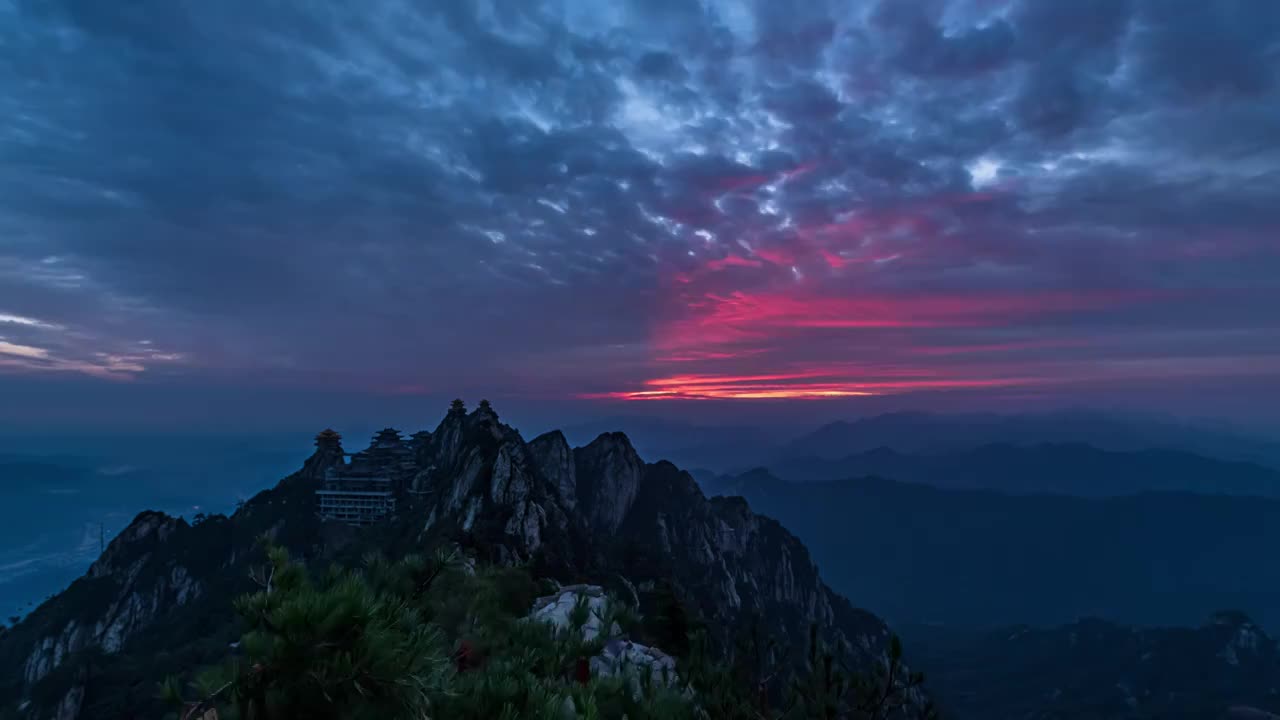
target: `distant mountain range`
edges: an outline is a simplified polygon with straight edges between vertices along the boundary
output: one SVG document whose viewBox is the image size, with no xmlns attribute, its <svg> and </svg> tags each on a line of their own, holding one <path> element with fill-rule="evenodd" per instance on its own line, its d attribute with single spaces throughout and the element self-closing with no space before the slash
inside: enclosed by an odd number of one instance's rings
<svg viewBox="0 0 1280 720">
<path fill-rule="evenodd" d="M 742 425 L 703 425 L 645 417 L 612 417 L 566 426 L 562 431 L 571 444 L 584 445 L 603 433 L 624 432 L 642 456 L 665 460 L 684 468 L 708 467 L 717 471 L 750 467 L 753 461 L 767 459 L 770 453 L 789 437 L 777 429 Z"/>
<path fill-rule="evenodd" d="M 833 586 L 895 622 L 936 623 L 974 627 L 1016 623 L 1055 624 L 1089 616 L 1145 625 L 1196 623 L 1217 610 L 1233 608 L 1248 611 L 1265 627 L 1280 626 L 1280 565 L 1274 561 L 1275 548 L 1280 547 L 1280 500 L 1173 493 L 1152 493 L 1104 499 L 1041 495 L 1016 496 L 989 491 L 951 490 L 874 478 L 800 484 L 783 482 L 764 469 L 707 483 L 708 492 L 742 496 L 758 511 L 776 518 L 803 539 Z"/>
<path fill-rule="evenodd" d="M 1021 415 L 894 413 L 848 422 L 835 422 L 781 445 L 771 459 L 812 457 L 835 459 L 884 447 L 907 453 L 956 451 L 990 445 L 1086 444 L 1103 450 L 1130 451 L 1153 449 L 1178 450 L 1224 459 L 1260 463 L 1280 469 L 1280 442 L 1223 428 L 1153 416 L 1133 416 L 1083 410 Z"/>
<path fill-rule="evenodd" d="M 995 720 L 1009 718 L 1159 718 L 1166 720 L 1275 720 L 1276 716 L 1261 709 L 1280 706 L 1280 651 L 1275 640 L 1240 613 L 1218 613 L 1200 627 L 1139 629 L 1093 619 L 1047 629 L 1013 627 L 977 632 L 930 626 L 901 627 L 907 650 L 928 674 L 931 686 L 952 720 Z"/>
<path fill-rule="evenodd" d="M 990 489 L 1014 494 L 1045 493 L 1097 497 L 1125 495 L 1153 491 L 1185 492 L 1280 498 L 1280 471 L 1248 462 L 1218 460 L 1179 450 L 1152 449 L 1126 452 L 1103 450 L 1085 444 L 1029 445 L 996 444 L 970 449 L 909 454 L 883 447 L 837 459 L 810 457 L 782 459 L 768 466 L 771 473 L 786 481 L 808 482 L 872 476 L 955 489 Z"/>
<path fill-rule="evenodd" d="M 1158 416 L 1132 415 L 1089 410 L 1074 410 L 1032 414 L 941 414 L 914 412 L 889 413 L 850 421 L 831 422 L 811 430 L 787 422 L 775 427 L 715 426 L 649 418 L 615 417 L 567 427 L 565 433 L 574 443 L 585 443 L 602 432 L 625 431 L 645 456 L 666 459 L 686 468 L 705 468 L 716 473 L 738 473 L 757 466 L 775 467 L 785 461 L 806 458 L 835 460 L 885 447 L 906 454 L 955 452 L 990 445 L 1084 444 L 1103 450 L 1128 452 L 1154 449 L 1187 452 L 1225 460 L 1251 462 L 1280 470 L 1280 441 L 1205 422 L 1186 422 Z"/>
</svg>

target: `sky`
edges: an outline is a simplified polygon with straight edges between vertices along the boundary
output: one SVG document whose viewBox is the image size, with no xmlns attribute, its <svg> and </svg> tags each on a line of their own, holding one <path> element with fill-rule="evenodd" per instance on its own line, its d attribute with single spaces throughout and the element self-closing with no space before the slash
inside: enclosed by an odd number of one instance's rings
<svg viewBox="0 0 1280 720">
<path fill-rule="evenodd" d="M 357 3 L 0 0 L 0 399 L 0 422 L 11 426 L 277 424 L 407 414 L 457 395 L 551 413 L 698 413 L 706 418 L 767 419 L 781 413 L 844 414 L 901 407 L 1008 408 L 1096 405 L 1280 423 L 1280 3 L 1258 0 L 938 0 L 831 1 L 373 0 Z"/>
</svg>

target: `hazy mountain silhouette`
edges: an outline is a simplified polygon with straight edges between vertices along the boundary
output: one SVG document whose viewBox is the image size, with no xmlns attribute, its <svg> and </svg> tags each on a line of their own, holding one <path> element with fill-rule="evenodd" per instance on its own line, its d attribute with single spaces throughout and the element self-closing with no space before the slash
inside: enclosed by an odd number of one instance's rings
<svg viewBox="0 0 1280 720">
<path fill-rule="evenodd" d="M 1155 416 L 1137 416 L 1085 410 L 1016 415 L 972 414 L 894 413 L 848 422 L 834 422 L 783 444 L 764 465 L 772 465 L 778 459 L 811 457 L 835 459 L 884 447 L 907 453 L 952 451 L 994 444 L 1030 445 L 1043 444 L 1088 444 L 1103 450 L 1130 451 L 1153 449 L 1181 450 L 1224 459 L 1262 463 L 1280 470 L 1280 442 L 1227 429 Z"/>
<path fill-rule="evenodd" d="M 779 429 L 742 425 L 705 425 L 653 418 L 619 416 L 569 425 L 561 430 L 572 444 L 585 444 L 603 433 L 624 432 L 643 456 L 666 460 L 685 468 L 706 467 L 721 471 L 731 468 L 744 468 L 765 459 L 793 435 Z"/>
<path fill-rule="evenodd" d="M 885 447 L 907 454 L 951 452 L 993 445 L 1087 444 L 1102 450 L 1129 452 L 1156 449 L 1188 452 L 1225 460 L 1252 462 L 1280 470 L 1280 441 L 1204 422 L 1186 422 L 1159 416 L 1122 414 L 1088 409 L 1034 414 L 946 414 L 919 412 L 888 413 L 855 420 L 830 422 L 816 427 L 784 421 L 765 427 L 745 425 L 710 426 L 672 420 L 620 416 L 567 426 L 563 431 L 573 443 L 584 443 L 604 432 L 624 431 L 647 457 L 667 459 L 683 467 L 704 468 L 720 473 L 741 472 L 757 466 L 777 467 L 784 461 L 811 458 L 835 460 Z"/>
<path fill-rule="evenodd" d="M 789 482 L 813 482 L 865 476 L 876 476 L 946 488 L 967 489 L 989 489 L 1018 494 L 1049 493 L 1084 496 L 1116 496 L 1148 491 L 1169 491 L 1250 496 L 1280 497 L 1280 470 L 1246 462 L 1218 460 L 1183 451 L 1154 449 L 1127 452 L 1103 450 L 1084 444 L 1031 445 L 993 444 L 971 449 L 908 454 L 884 447 L 838 459 L 815 457 L 781 459 L 768 467 L 774 475 Z"/>
<path fill-rule="evenodd" d="M 799 484 L 785 483 L 762 469 L 708 485 L 708 492 L 744 496 L 756 511 L 775 517 L 804 540 L 832 585 L 893 622 L 936 622 L 966 626 L 1063 623 L 1088 615 L 1133 624 L 1195 624 L 1219 609 L 1234 608 L 1250 612 L 1265 628 L 1280 624 L 1280 568 L 1272 557 L 1280 542 L 1280 500 L 1172 493 L 1152 493 L 1104 499 L 1043 495 L 1014 496 L 990 491 L 951 490 L 874 478 Z"/>
</svg>

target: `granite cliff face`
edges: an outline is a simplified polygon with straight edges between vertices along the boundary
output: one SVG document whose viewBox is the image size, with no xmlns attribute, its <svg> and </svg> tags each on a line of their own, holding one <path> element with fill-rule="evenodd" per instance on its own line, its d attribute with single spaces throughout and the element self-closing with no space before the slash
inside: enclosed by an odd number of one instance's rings
<svg viewBox="0 0 1280 720">
<path fill-rule="evenodd" d="M 75 653 L 88 648 L 97 648 L 107 653 L 117 653 L 135 633 L 150 624 L 156 617 L 199 597 L 203 587 L 181 563 L 172 562 L 159 569 L 151 564 L 153 548 L 166 542 L 184 522 L 159 513 L 145 512 L 137 517 L 126 530 L 116 537 L 86 574 L 86 581 L 103 587 L 107 603 L 96 612 L 67 619 L 66 623 L 53 625 L 36 642 L 23 663 L 22 681 L 32 687 L 59 667 Z"/>
<path fill-rule="evenodd" d="M 617 535 L 625 548 L 648 548 L 652 556 L 665 561 L 665 570 L 700 603 L 702 612 L 709 617 L 734 618 L 737 623 L 760 617 L 779 630 L 780 640 L 796 642 L 806 638 L 810 623 L 825 629 L 829 641 L 842 646 L 858 665 L 881 658 L 890 636 L 887 626 L 873 614 L 856 610 L 822 581 L 816 566 L 803 544 L 776 521 L 753 513 L 743 498 L 705 498 L 690 475 L 666 461 L 644 466 L 634 502 L 626 511 Z"/>
<path fill-rule="evenodd" d="M 619 528 L 635 501 L 644 471 L 644 464 L 623 433 L 608 433 L 600 436 L 590 444 L 573 452 L 576 477 L 583 479 L 576 485 L 581 517 L 592 530 L 602 533 L 613 533 Z"/>
<path fill-rule="evenodd" d="M 670 582 L 722 637 L 758 617 L 783 639 L 806 639 L 811 622 L 821 626 L 855 668 L 885 654 L 889 630 L 875 616 L 856 610 L 825 586 L 804 546 L 776 522 L 753 514 L 742 499 L 706 499 L 690 476 L 669 463 L 645 464 L 622 433 L 606 433 L 584 447 L 571 449 L 561 433 L 548 433 L 528 443 L 486 406 L 471 413 L 452 410 L 433 432 L 415 434 L 396 515 L 361 531 L 318 521 L 313 490 L 328 468 L 344 462 L 336 438 L 317 438 L 317 450 L 299 472 L 247 503 L 229 519 L 218 516 L 194 526 L 158 513 L 142 513 L 112 544 L 86 575 L 0 639 L 0 708 L 21 709 L 20 717 L 98 717 L 148 707 L 155 683 L 174 666 L 159 666 L 149 654 L 180 642 L 200 646 L 207 637 L 224 633 L 231 620 L 231 600 L 246 589 L 249 564 L 259 561 L 253 540 L 266 533 L 298 556 L 318 561 L 351 558 L 373 549 L 394 556 L 445 540 L 474 548 L 492 561 L 530 563 L 542 573 L 568 581 L 595 580 L 637 600 L 658 582 Z M 105 679 L 85 684 L 86 675 L 119 673 L 125 667 L 145 680 L 136 694 L 105 708 L 99 692 Z M 182 661 L 199 664 L 225 651 L 225 642 L 211 641 Z"/>
<path fill-rule="evenodd" d="M 574 460 L 574 454 L 562 432 L 552 431 L 539 436 L 530 442 L 528 446 L 533 456 L 536 467 L 543 477 L 554 481 L 565 509 L 571 511 L 576 508 L 577 500 L 576 466 Z"/>
<path fill-rule="evenodd" d="M 422 517 L 418 543 L 443 534 L 463 539 L 475 538 L 484 542 L 497 562 L 515 562 L 553 554 L 564 564 L 573 564 L 578 527 L 571 522 L 572 505 L 564 501 L 560 488 L 571 481 L 545 475 L 545 471 L 557 469 L 542 462 L 556 453 L 540 444 L 541 453 L 533 451 L 515 430 L 501 423 L 493 411 L 482 408 L 468 415 L 451 411 L 419 454 L 419 463 L 428 467 L 414 478 L 417 496 L 405 516 L 407 523 Z"/>
<path fill-rule="evenodd" d="M 247 502 L 232 518 L 216 515 L 195 524 L 157 512 L 142 512 L 118 534 L 84 575 L 0 636 L 0 718 L 83 718 L 144 716 L 155 696 L 154 677 L 175 670 L 174 663 L 200 664 L 226 651 L 226 640 L 211 639 L 230 622 L 230 600 L 251 588 L 247 575 L 250 564 L 261 560 L 256 538 L 267 534 L 297 553 L 323 556 L 324 531 L 315 520 L 310 485 L 301 472 Z M 145 682 L 115 697 L 111 705 L 97 705 L 98 692 L 111 683 L 127 684 Z"/>
<path fill-rule="evenodd" d="M 799 640 L 807 638 L 810 624 L 816 623 L 859 664 L 881 657 L 890 635 L 886 625 L 872 614 L 856 609 L 826 586 L 804 545 L 774 520 L 754 514 L 742 498 L 706 498 L 690 475 L 665 461 L 646 465 L 623 433 L 604 433 L 584 447 L 571 449 L 560 433 L 549 433 L 527 443 L 492 412 L 477 411 L 467 416 L 452 412 L 432 436 L 437 439 L 423 459 L 436 469 L 420 480 L 426 532 L 448 528 L 484 542 L 499 560 L 538 560 L 554 574 L 622 575 L 631 594 L 637 586 L 672 579 L 705 616 L 723 620 L 726 629 L 754 618 L 766 619 L 781 637 Z"/>
<path fill-rule="evenodd" d="M 202 597 L 205 585 L 179 557 L 166 557 L 167 544 L 191 528 L 182 520 L 153 512 L 144 512 L 116 537 L 82 579 L 43 606 L 3 638 L 3 658 L 21 670 L 19 681 L 24 690 L 24 701 L 36 716 L 46 713 L 59 718 L 77 718 L 85 693 L 83 672 L 64 672 L 85 653 L 115 654 L 121 652 L 135 636 L 157 620 Z M 51 680 L 66 686 L 58 689 L 56 703 L 30 707 L 30 691 Z M 18 643 L 30 643 L 24 655 Z M 6 678 L 11 688 L 14 679 Z"/>
</svg>

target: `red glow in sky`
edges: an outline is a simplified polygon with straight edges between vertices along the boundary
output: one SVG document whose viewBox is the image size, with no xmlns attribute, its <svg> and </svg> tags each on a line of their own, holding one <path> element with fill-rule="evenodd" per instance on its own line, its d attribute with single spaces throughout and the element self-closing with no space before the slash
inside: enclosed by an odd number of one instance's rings
<svg viewBox="0 0 1280 720">
<path fill-rule="evenodd" d="M 946 240 L 940 236 L 950 211 L 991 201 L 997 196 L 989 193 L 962 193 L 886 209 L 864 208 L 833 222 L 797 227 L 787 241 L 756 246 L 742 242 L 730 253 L 673 265 L 666 274 L 664 308 L 651 328 L 652 373 L 635 387 L 586 395 L 617 400 L 728 399 L 814 399 L 1035 385 L 1041 381 L 1034 362 L 1020 363 L 1018 357 L 1077 350 L 1088 345 L 1079 339 L 1059 336 L 1051 328 L 1085 315 L 1094 316 L 1147 301 L 1153 293 L 1136 291 L 1021 289 L 957 290 L 892 285 L 904 268 L 893 261 L 928 263 Z M 812 168 L 804 167 L 785 177 L 799 177 Z"/>
<path fill-rule="evenodd" d="M 653 379 L 645 382 L 645 389 L 596 394 L 587 397 L 629 400 L 666 400 L 674 399 L 697 400 L 724 399 L 816 399 L 894 394 L 923 390 L 1007 387 L 1029 383 L 1026 379 L 1016 378 L 994 379 L 967 379 L 859 380 L 853 377 L 841 376 L 839 367 L 826 372 L 808 371 L 791 374 L 750 376 L 714 375 L 678 375 Z"/>
</svg>

